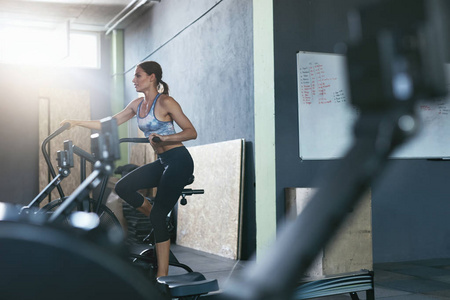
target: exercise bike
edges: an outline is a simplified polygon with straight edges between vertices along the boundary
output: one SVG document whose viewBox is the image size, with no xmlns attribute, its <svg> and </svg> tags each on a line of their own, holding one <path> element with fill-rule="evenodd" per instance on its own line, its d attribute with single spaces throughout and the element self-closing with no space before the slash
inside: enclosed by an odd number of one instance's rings
<svg viewBox="0 0 450 300">
<path fill-rule="evenodd" d="M 42 214 L 20 214 L 18 208 L 4 203 L 0 203 L 0 263 L 2 267 L 0 274 L 0 288 L 4 299 L 91 299 L 96 298 L 121 299 L 127 298 L 138 299 L 169 299 L 169 296 L 164 294 L 125 259 L 121 240 L 111 231 L 99 226 L 98 216 L 91 212 L 73 212 L 73 208 L 81 204 L 91 191 L 99 185 L 104 178 L 109 176 L 113 170 L 113 163 L 120 155 L 117 141 L 117 130 L 114 119 L 104 119 L 102 123 L 102 133 L 92 136 L 93 151 L 98 160 L 94 165 L 94 170 L 68 198 L 47 218 L 42 218 Z M 60 226 L 68 220 L 68 225 Z"/>
<path fill-rule="evenodd" d="M 167 276 L 156 279 L 157 265 L 154 237 L 152 233 L 153 229 L 149 227 L 150 233 L 144 237 L 141 241 L 130 245 L 130 255 L 133 264 L 137 265 L 144 270 L 146 276 L 151 280 L 156 281 L 162 286 L 168 287 L 168 291 L 173 298 L 184 299 L 197 299 L 202 295 L 219 290 L 217 279 L 206 279 L 203 274 L 194 271 L 188 266 L 180 262 L 172 252 L 169 253 L 169 265 L 182 269 L 187 272 L 181 275 Z M 187 204 L 187 196 L 204 193 L 204 189 L 198 189 L 184 188 L 181 193 L 179 202 L 183 206 Z M 167 215 L 167 225 L 170 233 L 175 230 L 175 223 L 176 217 L 173 210 Z M 123 138 L 118 141 L 122 143 L 126 142 L 131 143 L 149 143 L 148 138 Z M 120 173 L 122 176 L 138 167 L 135 165 L 127 165 L 116 168 L 116 173 Z M 195 178 L 193 174 L 185 185 L 188 186 L 194 182 Z M 131 210 L 135 213 L 134 217 L 140 214 L 147 220 L 149 219 L 134 209 Z M 146 201 L 152 202 L 153 198 L 146 198 Z M 154 142 L 158 142 L 158 138 L 154 138 Z"/>
<path fill-rule="evenodd" d="M 61 182 L 71 174 L 70 169 L 74 167 L 74 154 L 78 155 L 80 159 L 80 177 L 81 183 L 86 177 L 86 162 L 93 164 L 98 160 L 96 156 L 82 149 L 75 145 L 69 140 L 64 141 L 64 150 L 57 151 L 56 158 L 58 165 L 58 174 L 56 174 L 47 149 L 50 142 L 54 138 L 70 128 L 70 124 L 66 123 L 49 135 L 42 143 L 41 150 L 50 174 L 53 178 L 49 184 L 27 205 L 21 208 L 20 213 L 25 214 L 33 213 L 42 214 L 49 214 L 56 210 L 67 198 L 65 195 L 61 186 Z M 100 191 L 97 199 L 93 199 L 89 197 L 83 200 L 76 208 L 78 211 L 95 212 L 100 218 L 100 222 L 102 226 L 111 227 L 121 227 L 120 223 L 114 214 L 104 203 L 104 196 L 107 183 L 109 177 L 105 176 L 102 180 L 100 187 Z M 41 203 L 48 197 L 56 187 L 59 194 L 60 198 L 51 201 L 40 208 Z"/>
<path fill-rule="evenodd" d="M 129 242 L 132 244 L 153 243 L 152 234 L 153 230 L 150 224 L 148 217 L 138 211 L 130 205 L 125 202 L 123 204 L 123 211 L 125 219 L 130 218 L 133 226 L 140 227 L 129 234 Z M 175 231 L 176 227 L 176 217 L 177 205 L 168 215 L 166 220 L 171 240 L 174 241 L 176 233 Z M 187 204 L 187 197 L 196 194 L 204 194 L 204 189 L 193 189 L 185 187 L 180 194 L 179 203 L 183 206 Z M 140 166 L 133 164 L 127 164 L 122 166 L 117 167 L 114 173 L 122 177 Z M 148 144 L 149 142 L 147 138 L 122 138 L 118 141 L 121 143 L 133 143 Z M 143 197 L 153 205 L 154 198 L 144 192 Z M 195 176 L 192 174 L 185 186 L 191 185 L 195 181 Z"/>
<path fill-rule="evenodd" d="M 103 139 L 99 135 L 93 141 L 93 149 L 91 154 L 76 146 L 70 141 L 64 141 L 64 151 L 57 151 L 58 175 L 54 170 L 46 149 L 49 142 L 54 138 L 69 128 L 69 124 L 64 124 L 43 141 L 41 149 L 50 173 L 54 178 L 27 206 L 21 207 L 20 215 L 45 215 L 50 224 L 64 223 L 73 226 L 70 217 L 74 211 L 93 212 L 98 214 L 101 225 L 106 230 L 120 227 L 120 223 L 111 210 L 102 203 L 107 182 L 111 173 L 112 165 L 111 161 L 102 160 L 100 148 L 105 147 Z M 172 296 L 181 299 L 194 299 L 200 295 L 212 291 L 218 290 L 217 280 L 206 280 L 202 274 L 195 272 L 188 266 L 179 262 L 171 251 L 170 256 L 170 265 L 182 268 L 188 273 L 177 278 L 177 288 Z M 146 270 L 146 278 L 154 281 L 154 275 L 157 268 L 155 252 L 150 237 L 146 237 L 140 247 L 134 249 L 140 249 L 139 253 L 127 251 L 127 256 L 132 259 L 132 265 Z M 63 179 L 70 175 L 70 170 L 74 165 L 74 153 L 81 158 L 80 162 L 81 178 L 85 179 L 80 187 L 69 197 L 65 196 L 60 185 Z M 185 205 L 187 201 L 186 196 L 205 193 L 203 190 L 184 189 L 181 194 L 180 204 Z M 39 209 L 40 204 L 57 187 L 61 198 L 51 201 Z M 94 183 L 100 182 L 100 192 L 97 200 L 93 200 L 88 196 L 93 187 Z M 146 138 L 126 138 L 118 141 L 125 142 L 148 143 Z M 86 180 L 86 161 L 94 165 L 95 171 Z M 193 178 L 188 184 L 192 184 Z M 195 281 L 195 287 L 191 284 Z M 109 143 L 112 139 L 110 136 Z M 97 238 L 101 238 L 100 234 Z"/>
</svg>

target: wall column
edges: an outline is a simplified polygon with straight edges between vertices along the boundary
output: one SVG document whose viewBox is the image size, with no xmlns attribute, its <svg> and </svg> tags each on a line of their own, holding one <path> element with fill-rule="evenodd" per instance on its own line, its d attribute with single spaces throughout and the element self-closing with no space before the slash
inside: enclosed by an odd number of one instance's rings
<svg viewBox="0 0 450 300">
<path fill-rule="evenodd" d="M 276 229 L 276 178 L 275 145 L 275 114 L 274 69 L 273 13 L 273 0 L 253 0 L 253 7 L 254 52 L 254 86 L 255 140 L 255 171 L 256 193 L 256 253 L 258 259 L 269 248 L 275 239 Z"/>
<path fill-rule="evenodd" d="M 124 98 L 124 45 L 123 30 L 112 30 L 111 47 L 112 59 L 111 64 L 111 109 L 113 115 L 121 111 L 125 107 Z M 121 159 L 115 163 L 117 167 L 128 163 L 128 144 L 123 142 L 120 146 L 121 155 Z M 118 127 L 119 138 L 128 137 L 128 124 L 125 123 Z"/>
</svg>

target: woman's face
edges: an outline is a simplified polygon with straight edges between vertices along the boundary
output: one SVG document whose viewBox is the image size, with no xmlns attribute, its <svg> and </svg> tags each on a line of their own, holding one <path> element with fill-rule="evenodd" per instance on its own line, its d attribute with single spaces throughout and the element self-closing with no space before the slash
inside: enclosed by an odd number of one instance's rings
<svg viewBox="0 0 450 300">
<path fill-rule="evenodd" d="M 135 75 L 132 81 L 134 84 L 135 88 L 137 92 L 142 92 L 150 88 L 152 83 L 152 76 L 148 75 L 142 68 L 138 66 L 135 71 Z"/>
</svg>

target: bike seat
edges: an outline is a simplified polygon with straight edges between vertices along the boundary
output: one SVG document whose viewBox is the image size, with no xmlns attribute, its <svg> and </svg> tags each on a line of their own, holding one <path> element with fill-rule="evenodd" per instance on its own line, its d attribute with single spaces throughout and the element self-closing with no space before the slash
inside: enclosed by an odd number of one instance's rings
<svg viewBox="0 0 450 300">
<path fill-rule="evenodd" d="M 187 184 L 185 185 L 189 185 L 193 183 L 195 179 L 195 176 L 192 174 L 188 180 Z"/>
<path fill-rule="evenodd" d="M 180 275 L 164 276 L 157 279 L 158 283 L 163 284 L 167 286 L 172 297 L 182 297 L 189 296 L 200 295 L 219 290 L 218 283 L 216 279 L 211 279 L 209 280 L 204 277 L 204 275 L 198 272 L 190 272 L 185 274 Z"/>
</svg>

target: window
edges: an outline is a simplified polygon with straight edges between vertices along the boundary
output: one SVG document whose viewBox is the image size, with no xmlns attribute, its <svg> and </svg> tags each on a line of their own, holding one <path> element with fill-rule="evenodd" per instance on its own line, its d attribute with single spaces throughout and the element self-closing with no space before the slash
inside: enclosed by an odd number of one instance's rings
<svg viewBox="0 0 450 300">
<path fill-rule="evenodd" d="M 90 68 L 100 68 L 100 34 L 95 32 L 86 32 L 68 31 L 68 26 L 59 27 L 55 29 L 37 28 L 15 26 L 13 27 L 0 27 L 0 62 L 12 64 L 22 64 L 44 66 L 60 66 Z"/>
<path fill-rule="evenodd" d="M 71 32 L 69 36 L 69 47 L 68 56 L 62 61 L 63 65 L 74 67 L 95 68 L 100 68 L 100 38 L 98 33 L 78 32 Z"/>
</svg>

